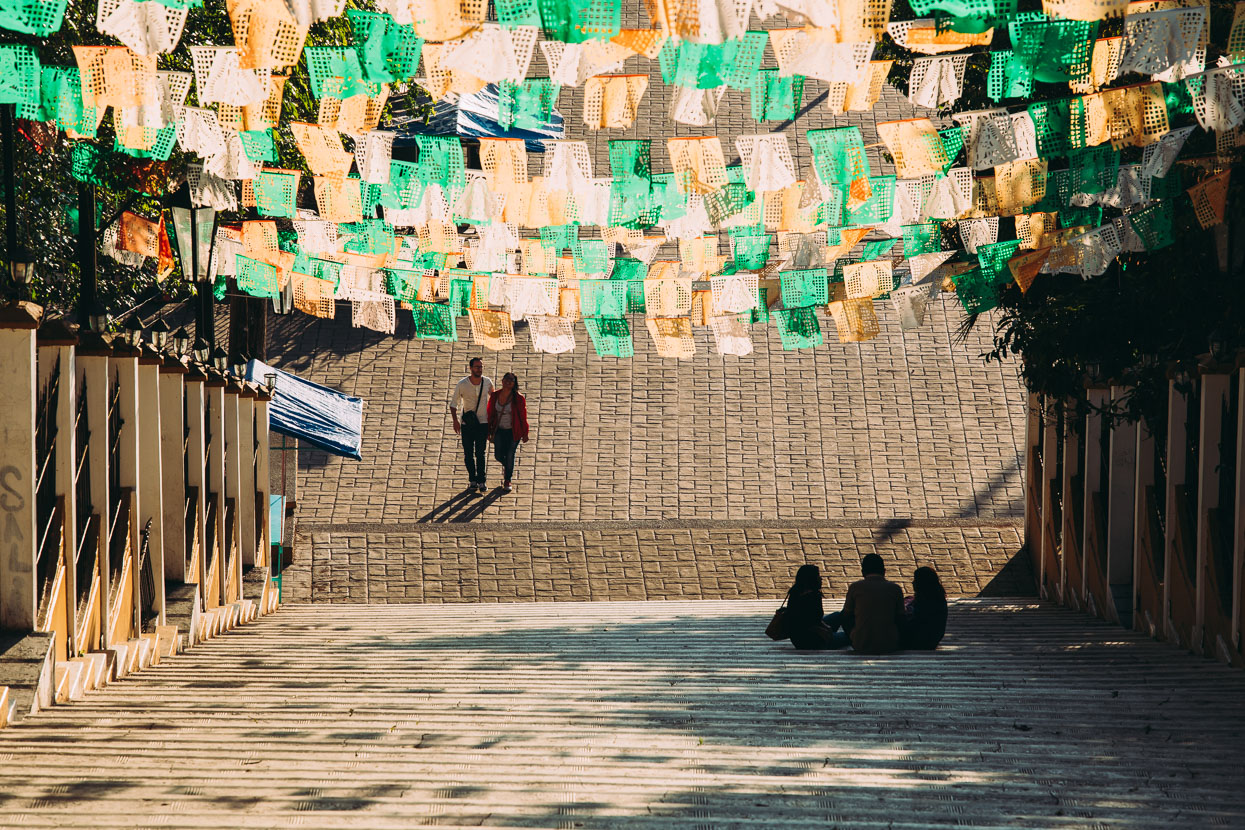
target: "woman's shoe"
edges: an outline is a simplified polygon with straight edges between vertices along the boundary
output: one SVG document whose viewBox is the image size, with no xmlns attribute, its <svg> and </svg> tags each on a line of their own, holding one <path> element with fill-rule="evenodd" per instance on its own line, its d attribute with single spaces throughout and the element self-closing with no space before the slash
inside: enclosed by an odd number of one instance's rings
<svg viewBox="0 0 1245 830">
<path fill-rule="evenodd" d="M 503 492 L 510 492 L 512 488 L 511 487 L 511 481 L 507 480 L 503 482 Z"/>
</svg>

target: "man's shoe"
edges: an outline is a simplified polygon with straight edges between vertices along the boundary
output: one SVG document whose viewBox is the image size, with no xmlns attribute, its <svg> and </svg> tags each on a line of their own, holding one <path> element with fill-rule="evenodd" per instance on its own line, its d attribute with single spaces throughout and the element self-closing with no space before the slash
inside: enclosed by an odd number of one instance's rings
<svg viewBox="0 0 1245 830">
<path fill-rule="evenodd" d="M 503 484 L 503 492 L 511 492 L 511 483 L 508 479 Z"/>
</svg>

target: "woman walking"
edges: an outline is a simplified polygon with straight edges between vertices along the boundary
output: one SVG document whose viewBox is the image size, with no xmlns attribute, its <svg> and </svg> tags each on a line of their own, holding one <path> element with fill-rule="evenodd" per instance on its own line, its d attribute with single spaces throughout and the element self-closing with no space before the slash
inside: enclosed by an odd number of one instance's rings
<svg viewBox="0 0 1245 830">
<path fill-rule="evenodd" d="M 508 371 L 503 377 L 501 388 L 490 394 L 487 406 L 487 416 L 489 431 L 489 439 L 494 442 L 494 457 L 503 467 L 503 489 L 506 493 L 511 490 L 516 451 L 519 443 L 527 443 L 529 435 L 525 398 L 519 392 L 519 383 L 515 374 Z"/>
</svg>

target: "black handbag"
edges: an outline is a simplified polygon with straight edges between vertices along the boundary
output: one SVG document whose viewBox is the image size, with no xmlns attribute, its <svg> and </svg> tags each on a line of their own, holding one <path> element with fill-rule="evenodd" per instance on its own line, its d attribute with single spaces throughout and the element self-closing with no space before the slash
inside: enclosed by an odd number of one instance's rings
<svg viewBox="0 0 1245 830">
<path fill-rule="evenodd" d="M 770 622 L 767 626 L 765 630 L 766 635 L 770 638 L 777 641 L 788 639 L 789 636 L 786 630 L 785 618 L 786 604 L 786 598 L 783 603 L 775 612 Z"/>
</svg>

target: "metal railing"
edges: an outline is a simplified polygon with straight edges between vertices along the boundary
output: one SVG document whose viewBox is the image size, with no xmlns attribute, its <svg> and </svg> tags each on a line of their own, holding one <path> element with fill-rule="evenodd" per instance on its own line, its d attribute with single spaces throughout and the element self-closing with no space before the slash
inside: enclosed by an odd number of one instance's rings
<svg viewBox="0 0 1245 830">
<path fill-rule="evenodd" d="M 109 559 L 109 580 L 115 580 L 121 571 L 122 563 L 119 551 L 123 551 L 125 547 L 117 545 L 116 533 L 122 512 L 123 494 L 120 479 L 121 447 L 120 448 L 122 421 L 120 410 L 120 384 L 119 373 L 114 373 L 109 392 L 107 417 L 108 465 L 109 475 L 106 538 L 110 554 Z"/>
<path fill-rule="evenodd" d="M 58 430 L 56 419 L 59 398 L 60 362 L 59 357 L 44 388 L 40 390 L 36 404 L 35 433 L 35 456 L 38 467 L 36 475 L 35 490 L 37 544 L 36 551 L 36 594 L 41 612 L 46 610 L 47 593 L 55 576 L 60 560 L 59 556 L 63 534 L 60 522 L 64 516 L 56 491 L 55 478 Z"/>
</svg>

